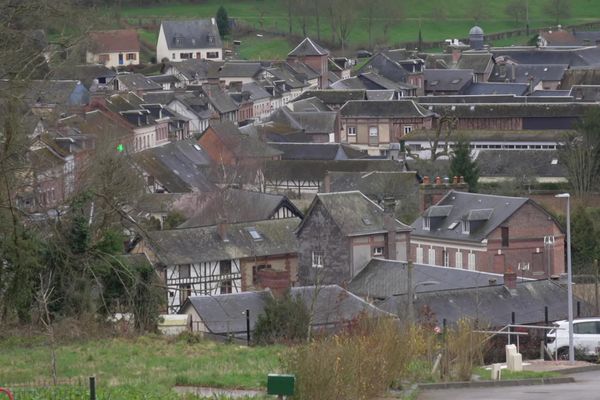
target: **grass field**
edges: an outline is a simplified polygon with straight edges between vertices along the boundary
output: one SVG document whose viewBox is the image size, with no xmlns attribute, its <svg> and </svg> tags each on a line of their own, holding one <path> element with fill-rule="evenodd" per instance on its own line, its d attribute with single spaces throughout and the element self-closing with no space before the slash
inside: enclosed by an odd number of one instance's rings
<svg viewBox="0 0 600 400">
<path fill-rule="evenodd" d="M 208 341 L 192 344 L 182 341 L 169 341 L 160 337 L 146 336 L 135 340 L 117 339 L 106 339 L 61 346 L 57 350 L 58 379 L 64 379 L 81 377 L 82 382 L 86 382 L 87 376 L 96 375 L 100 391 L 111 393 L 125 392 L 130 393 L 154 393 L 170 397 L 172 387 L 177 384 L 196 385 L 231 388 L 262 388 L 266 386 L 266 377 L 269 372 L 278 372 L 281 354 L 285 351 L 284 347 L 275 346 L 250 348 L 231 344 L 219 344 Z M 50 381 L 50 353 L 47 347 L 39 344 L 27 345 L 11 342 L 0 342 L 0 384 L 16 384 L 33 382 L 41 380 Z M 116 395 L 111 398 L 122 398 Z"/>
<path fill-rule="evenodd" d="M 449 38 L 466 37 L 469 30 L 476 22 L 469 11 L 473 0 L 424 1 L 418 0 L 398 0 L 403 4 L 404 16 L 390 28 L 387 38 L 383 38 L 383 18 L 376 22 L 373 34 L 375 42 L 382 42 L 392 46 L 399 46 L 404 42 L 417 40 L 420 26 L 424 41 L 437 41 Z M 150 18 L 158 20 L 168 18 L 187 18 L 200 17 L 205 18 L 214 16 L 218 7 L 224 5 L 230 17 L 241 20 L 259 30 L 287 32 L 287 24 L 285 2 L 278 0 L 207 0 L 199 4 L 191 4 L 187 3 L 148 7 L 132 7 L 123 9 L 121 13 L 131 21 L 141 18 Z M 485 2 L 487 12 L 483 19 L 477 22 L 488 34 L 522 27 L 523 23 L 517 24 L 505 14 L 505 8 L 509 0 L 498 0 L 491 2 Z M 588 22 L 600 19 L 600 0 L 572 0 L 571 18 L 559 21 L 564 25 Z M 247 49 L 242 50 L 242 58 L 271 58 L 270 54 L 285 55 L 290 48 L 283 52 L 283 40 L 277 39 L 254 41 L 248 39 Z M 553 25 L 555 21 L 545 13 L 544 7 L 548 0 L 529 0 L 530 20 L 531 28 Z M 349 43 L 354 48 L 367 46 L 368 37 L 365 19 L 363 15 L 351 30 Z M 331 39 L 331 31 L 326 19 L 322 16 L 321 37 L 325 39 Z M 440 7 L 445 9 L 446 18 L 442 20 L 434 18 L 434 9 Z M 317 36 L 315 23 L 308 26 L 308 34 L 313 37 Z M 294 33 L 301 33 L 298 19 L 294 19 Z M 528 38 L 516 38 L 517 44 L 527 43 Z M 493 44 L 512 44 L 512 39 Z M 149 37 L 152 33 L 144 33 L 144 37 Z M 264 42 L 272 42 L 271 48 Z"/>
</svg>

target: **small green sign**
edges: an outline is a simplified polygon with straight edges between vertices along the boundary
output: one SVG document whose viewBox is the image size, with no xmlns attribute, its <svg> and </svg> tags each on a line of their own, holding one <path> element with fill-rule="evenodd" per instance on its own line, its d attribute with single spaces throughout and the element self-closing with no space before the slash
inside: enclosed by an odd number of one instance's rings
<svg viewBox="0 0 600 400">
<path fill-rule="evenodd" d="M 117 151 L 119 152 L 123 152 L 124 151 L 124 147 L 123 144 L 119 144 L 117 147 Z"/>
<path fill-rule="evenodd" d="M 290 396 L 294 395 L 295 381 L 295 375 L 277 374 L 269 374 L 267 384 L 267 394 L 271 395 L 286 396 Z"/>
</svg>

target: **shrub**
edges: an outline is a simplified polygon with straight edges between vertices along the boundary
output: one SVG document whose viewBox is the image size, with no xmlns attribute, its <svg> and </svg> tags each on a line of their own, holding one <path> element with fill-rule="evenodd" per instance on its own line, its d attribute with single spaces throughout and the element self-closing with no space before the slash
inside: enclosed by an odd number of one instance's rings
<svg viewBox="0 0 600 400">
<path fill-rule="evenodd" d="M 259 316 L 254 331 L 254 341 L 258 344 L 270 344 L 284 342 L 295 342 L 306 340 L 308 334 L 310 315 L 304 303 L 300 297 L 293 298 L 288 292 L 282 298 L 269 298 L 264 309 L 264 313 Z"/>
</svg>

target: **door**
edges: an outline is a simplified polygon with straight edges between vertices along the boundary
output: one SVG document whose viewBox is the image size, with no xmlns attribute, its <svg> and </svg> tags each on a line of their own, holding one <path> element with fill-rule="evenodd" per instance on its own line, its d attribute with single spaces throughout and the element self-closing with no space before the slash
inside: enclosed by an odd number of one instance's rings
<svg viewBox="0 0 600 400">
<path fill-rule="evenodd" d="M 379 144 L 378 139 L 378 127 L 374 126 L 370 127 L 369 128 L 369 146 L 376 146 Z"/>
<path fill-rule="evenodd" d="M 119 53 L 118 58 L 118 63 L 119 65 L 123 65 L 124 63 L 124 57 L 122 53 Z"/>
</svg>

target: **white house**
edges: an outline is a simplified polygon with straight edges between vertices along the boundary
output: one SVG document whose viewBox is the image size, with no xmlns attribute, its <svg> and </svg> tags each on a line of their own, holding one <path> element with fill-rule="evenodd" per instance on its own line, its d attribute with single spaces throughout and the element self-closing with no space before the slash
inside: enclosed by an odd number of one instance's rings
<svg viewBox="0 0 600 400">
<path fill-rule="evenodd" d="M 157 44 L 157 61 L 162 62 L 163 60 L 172 61 L 179 61 L 191 59 L 205 59 L 221 61 L 223 57 L 223 46 L 215 18 L 200 20 L 162 21 L 160 28 Z"/>
<path fill-rule="evenodd" d="M 101 31 L 91 32 L 89 36 L 89 44 L 86 53 L 86 62 L 89 64 L 102 64 L 109 68 L 130 65 L 136 65 L 140 64 L 140 44 L 137 31 L 130 29 L 128 30 L 121 30 Z"/>
</svg>

